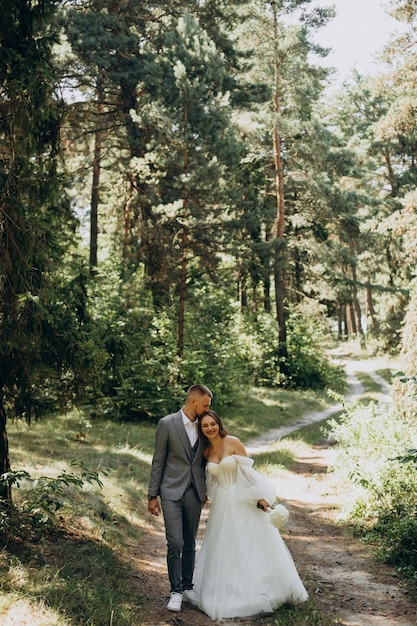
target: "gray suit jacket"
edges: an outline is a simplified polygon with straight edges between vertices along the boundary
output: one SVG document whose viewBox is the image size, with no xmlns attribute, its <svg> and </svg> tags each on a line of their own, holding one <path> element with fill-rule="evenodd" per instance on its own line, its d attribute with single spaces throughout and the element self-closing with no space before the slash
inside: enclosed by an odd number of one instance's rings
<svg viewBox="0 0 417 626">
<path fill-rule="evenodd" d="M 193 453 L 182 419 L 181 411 L 159 419 L 155 437 L 155 449 L 152 464 L 148 495 L 157 496 L 171 500 L 179 500 L 192 480 L 197 491 L 199 498 L 203 502 L 206 496 L 205 465 L 203 456 L 204 444 L 202 440 L 198 439 L 198 445 L 193 458 Z"/>
</svg>

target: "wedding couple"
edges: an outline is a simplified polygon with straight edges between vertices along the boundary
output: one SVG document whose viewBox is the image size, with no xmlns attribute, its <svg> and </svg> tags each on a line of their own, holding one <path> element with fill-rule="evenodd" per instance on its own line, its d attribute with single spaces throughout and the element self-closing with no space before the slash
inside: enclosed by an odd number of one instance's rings
<svg viewBox="0 0 417 626">
<path fill-rule="evenodd" d="M 148 510 L 156 516 L 163 512 L 167 544 L 167 564 L 171 589 L 167 609 L 180 612 L 183 601 L 191 602 L 214 620 L 229 618 L 243 618 L 265 613 L 271 613 L 285 603 L 298 604 L 305 601 L 308 597 L 289 552 L 277 529 L 271 524 L 265 511 L 275 500 L 275 491 L 273 483 L 253 469 L 253 460 L 247 457 L 246 450 L 238 438 L 228 435 L 219 416 L 210 409 L 212 393 L 206 386 L 198 384 L 189 388 L 184 407 L 176 413 L 166 416 L 158 422 L 148 495 Z M 212 502 L 203 542 L 195 565 L 195 544 L 201 510 L 208 497 Z"/>
</svg>

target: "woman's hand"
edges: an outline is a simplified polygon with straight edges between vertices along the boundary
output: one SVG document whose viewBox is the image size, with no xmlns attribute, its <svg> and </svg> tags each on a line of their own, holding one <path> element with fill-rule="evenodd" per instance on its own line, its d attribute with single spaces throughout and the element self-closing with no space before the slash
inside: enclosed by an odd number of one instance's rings
<svg viewBox="0 0 417 626">
<path fill-rule="evenodd" d="M 257 503 L 257 507 L 263 510 L 265 513 L 270 506 L 270 504 L 264 499 L 259 499 Z"/>
</svg>

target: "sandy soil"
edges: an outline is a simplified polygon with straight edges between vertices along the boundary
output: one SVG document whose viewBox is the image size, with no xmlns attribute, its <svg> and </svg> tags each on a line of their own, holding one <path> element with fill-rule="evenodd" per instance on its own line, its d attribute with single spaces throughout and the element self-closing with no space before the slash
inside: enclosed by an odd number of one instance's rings
<svg viewBox="0 0 417 626">
<path fill-rule="evenodd" d="M 292 470 L 282 474 L 277 483 L 277 493 L 290 512 L 290 519 L 283 536 L 292 554 L 302 579 L 316 608 L 337 617 L 343 626 L 417 626 L 417 606 L 408 595 L 406 589 L 388 567 L 376 562 L 369 547 L 365 546 L 347 534 L 339 522 L 340 506 L 343 499 L 343 491 L 337 483 L 334 475 L 326 470 L 333 465 L 337 453 L 336 448 L 323 441 L 312 447 L 306 455 L 298 458 Z M 162 519 L 150 519 L 148 530 L 130 555 L 134 567 L 133 580 L 138 588 L 138 594 L 145 598 L 141 626 L 187 625 L 198 626 L 208 626 L 216 623 L 195 608 L 184 603 L 181 613 L 170 613 L 166 608 L 169 591 L 165 558 L 165 541 Z M 274 616 L 262 617 L 244 621 L 233 621 L 234 625 L 256 624 L 270 626 L 278 619 L 279 611 Z M 258 446 L 263 449 L 268 445 L 268 435 L 250 444 L 250 453 L 254 455 Z M 199 537 L 201 541 L 208 510 L 202 514 Z M 352 390 L 356 386 L 356 392 L 361 392 L 357 382 L 352 380 Z M 277 432 L 270 433 L 270 440 L 277 440 Z"/>
</svg>

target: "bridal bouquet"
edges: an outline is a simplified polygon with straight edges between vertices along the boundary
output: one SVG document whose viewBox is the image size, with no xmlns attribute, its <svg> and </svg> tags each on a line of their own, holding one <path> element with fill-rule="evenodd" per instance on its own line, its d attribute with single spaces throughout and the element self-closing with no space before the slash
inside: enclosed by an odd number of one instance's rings
<svg viewBox="0 0 417 626">
<path fill-rule="evenodd" d="M 289 517 L 289 513 L 286 507 L 280 504 L 277 504 L 270 509 L 269 516 L 269 520 L 272 525 L 279 530 L 287 523 Z"/>
</svg>

